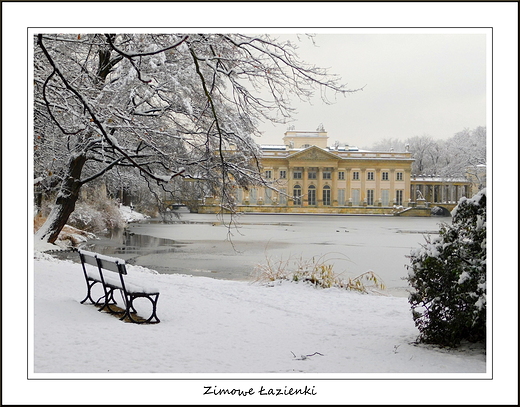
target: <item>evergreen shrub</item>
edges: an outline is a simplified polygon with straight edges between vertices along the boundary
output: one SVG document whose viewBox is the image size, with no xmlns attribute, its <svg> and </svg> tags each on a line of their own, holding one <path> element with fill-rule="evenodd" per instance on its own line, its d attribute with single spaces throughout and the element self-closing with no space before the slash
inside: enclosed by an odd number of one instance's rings
<svg viewBox="0 0 520 407">
<path fill-rule="evenodd" d="M 409 299 L 415 324 L 420 333 L 417 341 L 445 346 L 457 346 L 464 340 L 472 342 L 485 342 L 486 336 L 486 190 L 484 189 L 470 199 L 462 198 L 452 213 L 452 224 L 441 224 L 438 238 L 426 237 L 426 243 L 410 253 L 407 279 L 411 287 Z"/>
</svg>

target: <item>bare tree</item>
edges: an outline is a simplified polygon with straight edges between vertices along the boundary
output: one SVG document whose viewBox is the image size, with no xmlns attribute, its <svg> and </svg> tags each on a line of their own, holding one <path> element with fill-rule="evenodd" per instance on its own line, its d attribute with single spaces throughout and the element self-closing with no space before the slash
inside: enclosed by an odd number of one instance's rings
<svg viewBox="0 0 520 407">
<path fill-rule="evenodd" d="M 481 126 L 471 130 L 467 128 L 455 134 L 452 138 L 448 140 L 449 148 L 451 152 L 451 171 L 459 175 L 463 175 L 469 170 L 477 168 L 478 166 L 486 164 L 486 128 Z"/>
<path fill-rule="evenodd" d="M 485 176 L 485 172 L 481 169 L 485 167 L 486 161 L 486 128 L 480 126 L 472 130 L 465 129 L 457 133 L 452 137 L 446 140 L 434 140 L 429 136 L 415 137 L 408 139 L 415 161 L 413 165 L 413 172 L 417 174 L 422 174 L 435 175 L 448 178 L 455 177 L 462 177 L 469 173 L 476 177 L 480 174 Z"/>
<path fill-rule="evenodd" d="M 415 136 L 406 140 L 409 145 L 409 149 L 412 153 L 414 160 L 415 160 L 412 167 L 412 172 L 416 174 L 423 174 L 430 169 L 430 161 L 431 156 L 430 152 L 435 142 L 431 136 L 427 135 L 421 136 Z"/>
<path fill-rule="evenodd" d="M 371 148 L 372 150 L 377 151 L 405 151 L 406 146 L 404 142 L 398 139 L 390 138 L 385 138 L 375 143 Z M 366 149 L 370 149 L 368 148 L 363 148 Z"/>
<path fill-rule="evenodd" d="M 35 161 L 35 178 L 39 183 L 58 186 L 57 198 L 50 215 L 37 233 L 37 238 L 53 243 L 73 211 L 81 187 L 117 168 L 132 168 L 149 183 L 166 189 L 171 180 L 179 176 L 203 180 L 209 188 L 220 196 L 223 209 L 233 211 L 232 186 L 263 182 L 258 167 L 258 147 L 253 138 L 260 134 L 257 127 L 260 120 L 283 122 L 293 114 L 290 102 L 292 94 L 307 100 L 319 89 L 324 96 L 326 90 L 341 94 L 356 91 L 345 88 L 338 77 L 330 75 L 327 70 L 304 64 L 297 56 L 295 46 L 289 42 L 281 42 L 268 36 L 249 36 L 241 34 L 51 34 L 35 35 L 34 74 L 35 103 L 34 107 Z"/>
</svg>

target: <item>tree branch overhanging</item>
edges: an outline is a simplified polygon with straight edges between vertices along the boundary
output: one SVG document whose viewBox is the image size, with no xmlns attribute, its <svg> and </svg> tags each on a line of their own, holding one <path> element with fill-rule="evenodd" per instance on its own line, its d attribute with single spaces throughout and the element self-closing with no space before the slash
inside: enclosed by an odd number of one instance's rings
<svg viewBox="0 0 520 407">
<path fill-rule="evenodd" d="M 124 151 L 113 138 L 109 136 L 107 132 L 95 113 L 81 95 L 68 81 L 57 67 L 53 59 L 47 50 L 43 43 L 41 33 L 38 36 L 38 44 L 44 53 L 48 61 L 67 89 L 75 95 L 86 110 L 106 141 L 116 150 L 120 153 L 130 162 L 147 176 L 159 182 L 165 182 L 164 178 L 159 177 L 143 168 Z M 170 179 L 178 175 L 180 174 L 172 174 Z"/>
</svg>

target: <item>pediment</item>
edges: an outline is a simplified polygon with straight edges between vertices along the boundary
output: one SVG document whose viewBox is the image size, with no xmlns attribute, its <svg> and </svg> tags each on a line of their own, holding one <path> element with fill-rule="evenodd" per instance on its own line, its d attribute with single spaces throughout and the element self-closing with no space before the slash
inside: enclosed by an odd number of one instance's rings
<svg viewBox="0 0 520 407">
<path fill-rule="evenodd" d="M 306 160 L 313 161 L 336 160 L 338 160 L 338 156 L 334 154 L 324 150 L 321 148 L 315 146 L 311 146 L 301 151 L 295 153 L 289 156 L 288 159 Z"/>
</svg>

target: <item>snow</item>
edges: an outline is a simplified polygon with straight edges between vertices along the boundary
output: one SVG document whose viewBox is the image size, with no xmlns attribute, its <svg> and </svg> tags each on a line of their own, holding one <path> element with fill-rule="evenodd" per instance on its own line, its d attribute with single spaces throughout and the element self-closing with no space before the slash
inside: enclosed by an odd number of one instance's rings
<svg viewBox="0 0 520 407">
<path fill-rule="evenodd" d="M 55 259 L 48 254 L 34 251 L 34 320 L 30 336 L 33 365 L 29 365 L 30 378 L 61 378 L 69 374 L 76 378 L 91 378 L 93 373 L 105 378 L 143 378 L 150 374 L 155 378 L 189 378 L 196 374 L 216 378 L 252 374 L 256 377 L 295 378 L 345 378 L 360 377 L 383 378 L 393 374 L 422 378 L 434 378 L 440 374 L 463 378 L 487 377 L 486 357 L 478 345 L 467 346 L 461 350 L 451 350 L 413 343 L 417 335 L 406 298 L 362 294 L 336 288 L 318 289 L 306 284 L 289 282 L 265 284 L 176 275 L 159 274 L 146 268 L 127 265 L 128 273 L 136 283 L 151 283 L 161 288 L 157 312 L 162 323 L 151 325 L 140 325 L 125 323 L 108 314 L 98 312 L 94 306 L 80 303 L 86 294 L 86 285 L 80 264 Z M 314 389 L 318 392 L 321 387 L 317 382 Z M 219 382 L 219 388 L 227 386 Z"/>
<path fill-rule="evenodd" d="M 138 212 L 134 211 L 131 207 L 122 205 L 120 205 L 119 210 L 122 217 L 127 223 L 135 222 L 140 220 L 147 219 L 146 215 L 144 215 Z"/>
<path fill-rule="evenodd" d="M 196 373 L 486 373 L 486 357 L 476 349 L 468 354 L 412 344 L 417 335 L 406 298 L 362 294 L 339 289 L 317 289 L 309 285 L 285 282 L 266 285 L 181 275 L 164 275 L 127 265 L 129 275 L 137 284 L 151 282 L 161 289 L 158 312 L 161 323 L 155 326 L 136 326 L 124 323 L 107 314 L 101 314 L 92 306 L 80 303 L 87 292 L 81 265 L 68 261 L 58 261 L 36 251 L 34 269 L 34 373 L 152 373 L 163 374 Z M 106 337 L 133 338 L 127 349 L 120 348 L 120 342 L 106 343 Z M 298 356 L 320 352 L 323 356 L 309 358 L 309 364 L 295 363 L 293 352 Z M 130 363 L 134 354 L 140 358 Z M 157 338 L 169 338 L 165 342 Z"/>
<path fill-rule="evenodd" d="M 483 196 L 486 196 L 487 192 L 487 191 L 486 187 L 480 190 L 471 198 L 463 197 L 461 198 L 458 203 L 460 204 L 463 202 L 465 202 L 472 205 L 478 205 Z M 458 204 L 451 212 L 452 217 L 455 217 L 458 211 L 459 207 Z"/>
<path fill-rule="evenodd" d="M 31 386 L 38 386 L 38 391 L 20 393 L 19 399 L 56 404 L 75 404 L 79 393 L 83 404 L 90 404 L 176 404 L 299 403 L 334 404 L 347 398 L 349 403 L 413 404 L 427 396 L 430 403 L 442 402 L 448 393 L 458 392 L 470 382 L 477 382 L 482 389 L 494 380 L 472 380 L 492 378 L 490 358 L 477 345 L 467 345 L 458 350 L 443 349 L 433 346 L 413 344 L 417 334 L 406 298 L 362 294 L 336 288 L 320 289 L 301 283 L 278 283 L 264 284 L 159 273 L 140 266 L 127 265 L 129 275 L 137 284 L 159 286 L 158 315 L 162 322 L 154 325 L 140 325 L 125 323 L 108 314 L 98 312 L 94 306 L 80 303 L 86 294 L 86 285 L 80 264 L 56 259 L 43 251 L 58 248 L 35 240 L 34 253 L 29 258 L 28 364 L 12 363 L 15 371 L 25 370 Z M 306 390 L 315 395 L 299 396 L 261 396 L 271 388 Z M 122 211 L 132 220 L 143 216 L 123 206 Z M 441 384 L 447 391 L 431 392 L 432 381 Z M 477 393 L 463 395 L 463 401 L 481 400 Z M 253 388 L 251 396 L 237 396 L 239 390 L 244 394 Z M 221 390 L 227 390 L 228 395 L 215 396 Z M 102 379 L 123 379 L 116 382 Z"/>
</svg>

